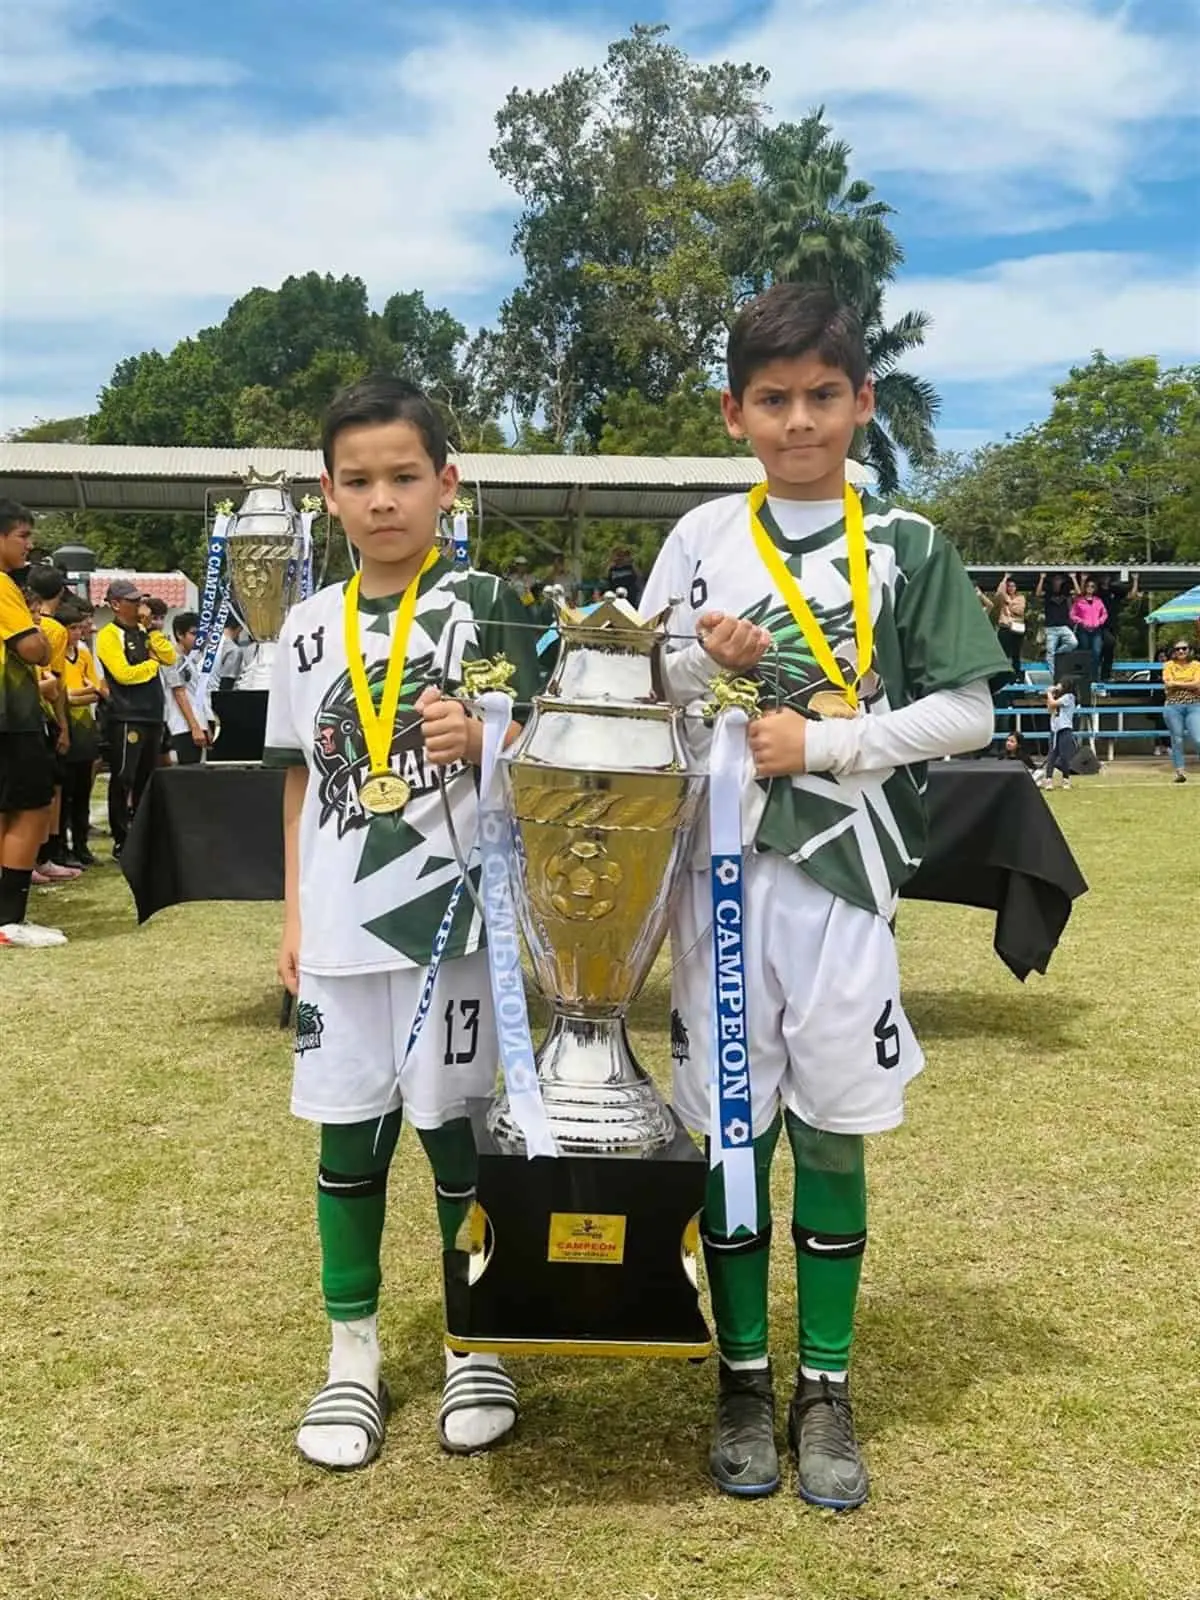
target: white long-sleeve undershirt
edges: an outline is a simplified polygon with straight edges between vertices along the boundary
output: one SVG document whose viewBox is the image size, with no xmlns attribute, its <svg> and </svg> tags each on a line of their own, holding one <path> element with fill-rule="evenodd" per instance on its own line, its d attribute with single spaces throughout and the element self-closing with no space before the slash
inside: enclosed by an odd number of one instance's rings
<svg viewBox="0 0 1200 1600">
<path fill-rule="evenodd" d="M 987 681 L 982 679 L 955 690 L 939 690 L 902 708 L 859 717 L 809 722 L 806 733 L 806 771 L 842 775 L 880 770 L 974 751 L 987 747 L 994 733 L 994 709 Z M 677 704 L 688 704 L 706 698 L 720 669 L 698 642 L 664 655 L 662 662 L 668 697 Z"/>
<path fill-rule="evenodd" d="M 900 709 L 847 719 L 827 719 L 807 725 L 805 770 L 811 773 L 828 772 L 838 775 L 876 771 L 980 750 L 988 745 L 994 733 L 994 709 L 987 680 L 979 680 L 956 690 L 939 690 Z"/>
</svg>

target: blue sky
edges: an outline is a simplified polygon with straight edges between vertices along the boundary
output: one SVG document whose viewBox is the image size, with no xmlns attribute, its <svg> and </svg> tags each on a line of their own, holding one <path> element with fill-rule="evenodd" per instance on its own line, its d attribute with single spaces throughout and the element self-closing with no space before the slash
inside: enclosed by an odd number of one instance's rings
<svg viewBox="0 0 1200 1600">
<path fill-rule="evenodd" d="M 1186 361 L 1200 353 L 1200 210 L 1194 70 L 1200 45 L 1199 0 L 646 0 L 646 4 L 463 0 L 450 9 L 387 0 L 8 0 L 0 75 L 4 227 L 0 247 L 0 430 L 89 409 L 118 358 L 156 344 L 161 349 L 218 317 L 236 294 L 310 268 L 363 276 L 374 301 L 416 287 L 473 326 L 488 320 L 518 274 L 507 244 L 516 202 L 487 161 L 495 111 L 511 86 L 539 87 L 602 57 L 605 44 L 635 21 L 670 21 L 677 42 L 703 58 L 749 60 L 769 67 L 774 115 L 794 118 L 822 101 L 864 174 L 895 207 L 908 259 L 890 304 L 930 310 L 934 332 L 913 365 L 943 393 L 942 444 L 964 448 L 1044 415 L 1050 384 L 1093 349 Z"/>
</svg>

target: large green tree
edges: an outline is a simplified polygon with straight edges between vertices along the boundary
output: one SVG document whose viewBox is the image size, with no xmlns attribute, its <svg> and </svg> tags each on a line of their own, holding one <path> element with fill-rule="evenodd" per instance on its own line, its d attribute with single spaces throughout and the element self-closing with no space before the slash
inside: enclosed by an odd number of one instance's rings
<svg viewBox="0 0 1200 1600">
<path fill-rule="evenodd" d="M 496 425 L 478 411 L 465 365 L 467 342 L 464 326 L 444 309 L 428 306 L 421 291 L 393 294 L 378 313 L 371 311 L 362 279 L 310 273 L 287 279 L 278 289 L 254 288 L 234 302 L 220 323 L 182 341 L 166 354 L 153 350 L 123 360 L 116 368 L 88 425 L 88 438 L 94 443 L 313 448 L 319 443 L 322 415 L 338 388 L 374 370 L 405 375 L 422 385 L 442 410 L 454 442 L 465 448 L 496 448 L 501 440 Z M 204 537 L 194 518 L 105 517 L 80 531 L 101 557 L 141 566 L 198 569 Z"/>
<path fill-rule="evenodd" d="M 748 172 L 762 117 L 767 72 L 746 64 L 700 65 L 668 42 L 664 26 L 638 26 L 610 47 L 602 68 L 574 70 L 545 92 L 513 90 L 498 115 L 493 162 L 524 202 L 513 240 L 524 267 L 523 281 L 501 306 L 498 326 L 475 346 L 477 367 L 519 420 L 537 418 L 559 446 L 595 443 L 602 431 L 604 404 L 611 393 L 632 389 L 653 401 L 665 400 L 693 369 L 712 365 L 723 341 L 736 281 L 748 263 L 754 199 Z"/>
<path fill-rule="evenodd" d="M 1120 564 L 1194 559 L 1200 556 L 1200 368 L 1161 369 L 1154 356 L 1112 361 L 1099 351 L 1055 387 L 1047 420 L 1000 444 L 988 445 L 967 456 L 941 456 L 916 475 L 910 487 L 912 499 L 937 521 L 969 560 L 992 563 Z"/>
<path fill-rule="evenodd" d="M 121 362 L 101 395 L 88 435 L 94 442 L 193 445 L 262 445 L 312 448 L 319 439 L 321 416 L 337 389 L 372 370 L 404 374 L 423 386 L 443 409 L 456 441 L 471 447 L 488 428 L 474 405 L 471 383 L 465 372 L 466 331 L 448 311 L 428 306 L 421 291 L 393 295 L 378 313 L 371 311 L 362 279 L 311 273 L 287 279 L 278 289 L 254 288 L 234 302 L 221 323 L 177 344 L 167 355 L 153 350 Z"/>
</svg>

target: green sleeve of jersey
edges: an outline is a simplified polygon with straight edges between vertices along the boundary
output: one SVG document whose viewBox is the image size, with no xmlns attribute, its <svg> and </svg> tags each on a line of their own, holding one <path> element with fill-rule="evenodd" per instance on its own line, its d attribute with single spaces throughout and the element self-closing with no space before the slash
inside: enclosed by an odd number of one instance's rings
<svg viewBox="0 0 1200 1600">
<path fill-rule="evenodd" d="M 517 669 L 511 684 L 515 692 L 514 719 L 523 722 L 528 716 L 532 700 L 543 688 L 544 677 L 537 653 L 537 641 L 543 630 L 530 608 L 524 605 L 510 585 L 489 577 L 480 582 L 472 599 L 472 609 L 479 623 L 479 655 L 488 659 L 502 653 Z"/>
<path fill-rule="evenodd" d="M 306 758 L 304 752 L 298 749 L 279 747 L 266 747 L 263 752 L 262 763 L 264 767 L 276 768 L 301 767 L 306 766 Z"/>
<path fill-rule="evenodd" d="M 897 544 L 897 558 L 907 580 L 896 595 L 895 618 L 908 690 L 913 698 L 921 698 L 939 690 L 957 689 L 979 680 L 1007 674 L 1011 669 L 956 550 L 941 534 L 922 523 L 912 523 Z"/>
</svg>

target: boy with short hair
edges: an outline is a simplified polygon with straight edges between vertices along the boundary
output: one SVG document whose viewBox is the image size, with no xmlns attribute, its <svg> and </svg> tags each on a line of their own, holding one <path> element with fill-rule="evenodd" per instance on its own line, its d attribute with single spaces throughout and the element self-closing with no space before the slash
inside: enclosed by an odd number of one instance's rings
<svg viewBox="0 0 1200 1600">
<path fill-rule="evenodd" d="M 685 516 L 668 538 L 642 593 L 647 616 L 682 595 L 698 637 L 665 657 L 671 697 L 700 710 L 718 670 L 759 673 L 763 711 L 750 725 L 742 784 L 744 935 L 751 1124 L 737 1135 L 753 1139 L 756 1226 L 727 1227 L 722 1166 L 712 1172 L 701 1226 L 721 1360 L 710 1474 L 720 1490 L 743 1497 L 769 1494 L 779 1483 L 767 1322 L 770 1165 L 783 1126 L 793 1152 L 799 1367 L 787 1424 L 803 1500 L 847 1510 L 866 1500 L 869 1482 L 854 1432 L 847 1375 L 857 1292 L 867 1233 L 863 1137 L 901 1122 L 904 1087 L 924 1062 L 902 1007 L 891 923 L 899 890 L 925 850 L 924 762 L 984 747 L 994 726 L 988 681 L 1007 665 L 957 555 L 927 521 L 846 485 L 846 459 L 855 434 L 870 422 L 875 401 L 858 316 L 821 290 L 783 283 L 745 308 L 730 334 L 724 416 L 732 437 L 750 440 L 767 480 L 749 495 L 712 501 Z M 680 959 L 673 979 L 675 1103 L 686 1123 L 729 1145 L 729 1130 L 712 1124 L 709 1083 L 719 1007 L 714 983 L 708 851 L 685 878 L 671 931 Z"/>
<path fill-rule="evenodd" d="M 62 802 L 62 830 L 68 839 L 71 859 L 84 867 L 94 866 L 97 859 L 89 849 L 90 803 L 99 748 L 96 708 L 104 696 L 102 682 L 89 649 L 83 641 L 90 624 L 90 613 L 78 602 L 69 599 L 59 608 L 58 619 L 68 630 L 64 677 L 71 742 L 65 760 Z"/>
<path fill-rule="evenodd" d="M 166 693 L 166 724 L 171 750 L 178 765 L 200 764 L 211 739 L 197 697 L 198 671 L 192 655 L 195 645 L 199 616 L 193 612 L 179 612 L 172 621 L 177 662 L 163 670 L 163 682 Z"/>
<path fill-rule="evenodd" d="M 175 649 L 158 629 L 147 631 L 139 621 L 144 598 L 135 584 L 123 578 L 111 581 L 106 596 L 114 617 L 96 636 L 96 657 L 104 673 L 109 695 L 107 726 L 110 767 L 108 807 L 115 859 L 122 853 L 133 815 L 157 763 L 162 741 L 164 706 L 161 669 L 175 664 Z"/>
<path fill-rule="evenodd" d="M 65 682 L 68 632 L 57 616 L 66 592 L 66 577 L 62 571 L 48 562 L 33 566 L 26 583 L 32 605 L 36 605 L 38 624 L 50 644 L 50 656 L 40 682 L 47 734 L 55 769 L 55 791 L 47 826 L 47 835 L 39 851 L 33 882 L 43 885 L 76 878 L 80 875 L 79 864 L 69 859 L 63 820 L 62 793 L 66 777 L 65 763 L 70 741 L 68 710 Z"/>
<path fill-rule="evenodd" d="M 27 921 L 28 900 L 38 852 L 46 833 L 54 789 L 54 762 L 46 740 L 39 688 L 39 672 L 50 663 L 50 645 L 33 616 L 18 581 L 25 577 L 32 538 L 32 513 L 14 501 L 0 500 L 0 946 L 42 947 L 67 943 L 60 930 L 40 927 Z"/>
<path fill-rule="evenodd" d="M 302 1420 L 296 1443 L 306 1459 L 334 1470 L 364 1466 L 378 1455 L 389 1399 L 381 1379 L 377 1316 L 387 1177 L 403 1114 L 416 1129 L 433 1168 L 443 1245 L 451 1246 L 472 1201 L 476 1151 L 465 1106 L 494 1087 L 498 1057 L 483 930 L 468 893 L 453 899 L 460 873 L 443 806 L 449 802 L 458 839 L 468 848 L 475 833 L 481 725 L 435 685 L 461 683 L 463 660 L 504 653 L 516 667 L 518 705 L 539 685 L 533 639 L 516 594 L 497 577 L 455 568 L 437 553 L 439 515 L 453 504 L 458 480 L 440 417 L 421 391 L 398 379 L 359 382 L 335 398 L 324 424 L 322 492 L 362 560 L 355 579 L 323 590 L 290 610 L 279 643 L 269 701 L 265 761 L 285 766 L 285 920 L 279 975 L 299 1000 L 292 1111 L 321 1126 L 317 1203 L 324 1300 L 332 1330 L 327 1380 Z M 446 1351 L 446 1385 L 438 1425 L 442 1448 L 464 1454 L 497 1443 L 510 1432 L 519 1409 L 511 1380 L 493 1356 L 457 1357 Z M 414 1042 L 409 1035 L 420 1002 L 427 1020 Z M 435 969 L 435 944 L 446 956 Z"/>
</svg>

